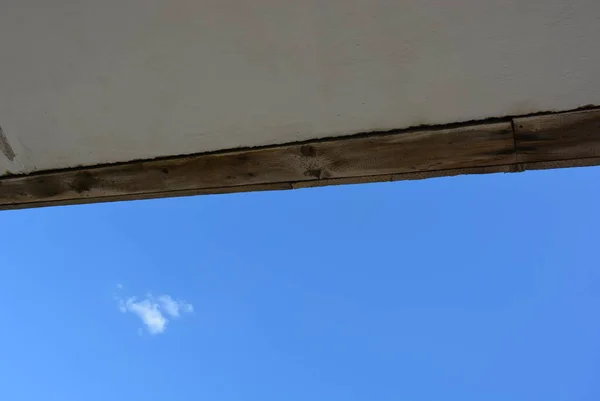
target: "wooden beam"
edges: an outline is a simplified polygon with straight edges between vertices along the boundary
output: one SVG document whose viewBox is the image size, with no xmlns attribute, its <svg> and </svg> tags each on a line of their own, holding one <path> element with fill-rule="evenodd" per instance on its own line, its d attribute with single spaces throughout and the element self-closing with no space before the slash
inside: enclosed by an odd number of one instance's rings
<svg viewBox="0 0 600 401">
<path fill-rule="evenodd" d="M 547 162 L 556 161 L 568 161 L 586 158 L 594 158 L 600 156 L 600 110 L 589 110 L 564 113 L 514 118 L 515 142 L 518 154 L 518 162 L 523 163 Z"/>
<path fill-rule="evenodd" d="M 270 147 L 237 150 L 57 171 L 41 172 L 29 175 L 8 177 L 0 180 L 0 209 L 7 209 L 206 194 L 302 188 L 326 185 L 401 180 L 470 174 L 523 171 L 523 170 L 600 164 L 600 110 L 588 110 L 575 112 L 508 118 L 494 122 L 455 124 L 451 126 L 391 131 Z"/>
</svg>

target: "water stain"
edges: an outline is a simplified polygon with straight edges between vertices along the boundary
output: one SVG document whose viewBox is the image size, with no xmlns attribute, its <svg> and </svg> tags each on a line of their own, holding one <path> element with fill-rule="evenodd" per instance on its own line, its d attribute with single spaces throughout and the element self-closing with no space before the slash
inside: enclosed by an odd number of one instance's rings
<svg viewBox="0 0 600 401">
<path fill-rule="evenodd" d="M 15 154 L 1 126 L 0 127 L 0 149 L 5 156 L 11 161 L 13 161 L 15 156 Z"/>
</svg>

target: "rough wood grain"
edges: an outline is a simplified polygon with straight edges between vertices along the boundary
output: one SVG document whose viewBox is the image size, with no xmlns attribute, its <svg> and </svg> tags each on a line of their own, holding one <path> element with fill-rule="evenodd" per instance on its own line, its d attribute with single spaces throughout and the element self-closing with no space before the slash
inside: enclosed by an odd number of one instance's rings
<svg viewBox="0 0 600 401">
<path fill-rule="evenodd" d="M 516 160 L 511 122 L 507 121 L 489 124 L 473 124 L 451 128 L 399 131 L 298 144 L 136 162 L 107 166 L 41 173 L 4 179 L 0 180 L 0 209 L 11 209 L 32 206 L 40 206 L 177 196 L 189 194 L 235 192 L 245 188 L 266 189 L 278 188 L 285 189 L 298 182 L 341 178 L 359 181 L 362 177 L 429 172 L 514 164 Z"/>
<path fill-rule="evenodd" d="M 600 166 L 600 157 L 592 157 L 594 158 L 571 159 L 550 161 L 536 162 L 524 163 L 520 164 L 522 171 L 529 170 L 543 170 L 565 168 L 583 167 Z"/>
<path fill-rule="evenodd" d="M 193 190 L 173 191 L 113 196 L 107 196 L 100 198 L 81 198 L 67 199 L 56 201 L 46 201 L 7 205 L 1 205 L 0 210 L 12 210 L 53 206 L 62 206 L 79 205 L 103 202 L 114 202 L 136 200 L 146 200 L 173 197 L 180 197 L 202 195 L 213 195 L 233 193 L 273 191 L 277 191 L 293 189 L 291 184 L 287 183 L 275 183 L 273 184 L 263 184 L 240 186 L 217 188 L 210 188 Z"/>
<path fill-rule="evenodd" d="M 363 177 L 339 178 L 296 182 L 292 184 L 292 189 L 310 188 L 335 185 L 359 184 L 383 182 L 390 182 L 410 180 L 419 180 L 432 178 L 449 177 L 464 175 L 481 174 L 504 173 L 511 173 L 520 171 L 518 166 L 514 164 L 509 164 L 505 165 L 500 165 L 481 167 L 463 168 L 444 170 L 439 170 L 416 172 L 396 174 L 367 176 Z"/>
<path fill-rule="evenodd" d="M 519 162 L 563 161 L 584 158 L 600 157 L 600 110 L 588 110 L 565 113 L 514 118 L 515 140 Z"/>
</svg>

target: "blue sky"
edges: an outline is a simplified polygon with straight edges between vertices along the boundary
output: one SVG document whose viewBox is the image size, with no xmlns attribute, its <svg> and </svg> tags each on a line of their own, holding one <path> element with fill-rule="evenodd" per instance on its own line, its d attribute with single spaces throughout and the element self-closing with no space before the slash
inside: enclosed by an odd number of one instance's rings
<svg viewBox="0 0 600 401">
<path fill-rule="evenodd" d="M 599 167 L 336 187 L 305 190 L 210 196 L 0 212 L 1 265 L 0 400 L 88 401 L 127 400 L 293 401 L 484 400 L 513 401 L 600 400 L 600 208 Z"/>
</svg>

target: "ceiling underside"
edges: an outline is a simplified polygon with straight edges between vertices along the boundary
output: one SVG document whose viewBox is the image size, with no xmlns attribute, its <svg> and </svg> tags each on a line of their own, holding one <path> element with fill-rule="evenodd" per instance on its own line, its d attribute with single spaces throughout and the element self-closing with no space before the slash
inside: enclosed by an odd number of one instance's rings
<svg viewBox="0 0 600 401">
<path fill-rule="evenodd" d="M 0 151 L 0 173 L 9 175 L 255 146 L 271 145 L 358 133 L 578 108 L 589 104 L 600 104 L 600 85 L 598 39 L 600 35 L 600 2 L 593 0 L 501 0 L 307 1 L 257 0 L 250 2 L 235 0 L 79 0 L 4 0 L 0 14 Z"/>
</svg>

